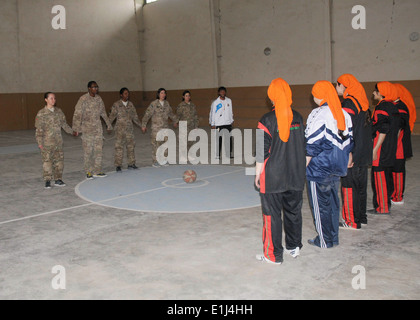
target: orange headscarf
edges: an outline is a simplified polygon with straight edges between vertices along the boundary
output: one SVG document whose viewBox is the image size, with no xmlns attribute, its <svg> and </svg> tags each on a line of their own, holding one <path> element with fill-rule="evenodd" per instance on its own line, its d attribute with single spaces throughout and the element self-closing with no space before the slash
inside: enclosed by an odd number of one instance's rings
<svg viewBox="0 0 420 320">
<path fill-rule="evenodd" d="M 394 101 L 398 99 L 398 92 L 396 87 L 391 83 L 387 81 L 383 81 L 385 82 L 379 82 L 377 85 L 378 89 L 380 94 L 385 97 L 386 100 L 389 100 Z"/>
<path fill-rule="evenodd" d="M 413 130 L 416 119 L 416 108 L 413 97 L 412 96 L 408 89 L 407 89 L 402 85 L 397 83 L 393 85 L 396 86 L 400 100 L 406 104 L 409 110 L 409 116 L 410 128 L 412 132 Z"/>
<path fill-rule="evenodd" d="M 328 81 L 323 80 L 315 83 L 312 89 L 312 95 L 316 98 L 322 100 L 320 104 L 322 106 L 326 101 L 332 113 L 334 118 L 337 122 L 338 129 L 343 131 L 346 129 L 345 118 L 337 92 L 332 83 Z"/>
<path fill-rule="evenodd" d="M 276 118 L 277 118 L 278 127 L 280 139 L 284 142 L 288 141 L 290 134 L 290 129 L 293 118 L 293 113 L 291 108 L 292 100 L 292 93 L 289 85 L 286 81 L 281 78 L 277 78 L 272 81 L 268 89 L 268 96 L 270 100 L 274 102 Z"/>
<path fill-rule="evenodd" d="M 369 101 L 366 94 L 365 90 L 361 83 L 351 74 L 343 74 L 336 80 L 340 83 L 343 84 L 346 88 L 343 95 L 343 98 L 350 98 L 354 103 L 359 110 L 358 104 L 355 99 L 359 102 L 361 106 L 363 111 L 367 111 L 369 108 Z"/>
</svg>

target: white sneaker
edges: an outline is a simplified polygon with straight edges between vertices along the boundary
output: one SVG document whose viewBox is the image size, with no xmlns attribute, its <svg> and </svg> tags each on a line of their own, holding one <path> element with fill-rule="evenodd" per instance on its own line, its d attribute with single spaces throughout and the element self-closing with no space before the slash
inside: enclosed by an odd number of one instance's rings
<svg viewBox="0 0 420 320">
<path fill-rule="evenodd" d="M 403 205 L 404 204 L 404 200 L 398 201 L 393 201 L 391 198 L 391 203 L 394 205 Z"/>
<path fill-rule="evenodd" d="M 258 254 L 257 253 L 256 258 L 258 261 L 262 261 L 272 264 L 280 265 L 283 263 L 281 262 L 274 262 L 268 259 L 262 254 Z"/>
<path fill-rule="evenodd" d="M 339 222 L 339 228 L 350 230 L 360 230 L 360 228 L 358 229 L 359 228 L 355 228 L 351 226 L 344 222 Z"/>
<path fill-rule="evenodd" d="M 288 250 L 286 248 L 286 252 L 294 258 L 295 258 L 300 255 L 300 248 L 298 247 L 294 248 L 296 249 Z"/>
</svg>

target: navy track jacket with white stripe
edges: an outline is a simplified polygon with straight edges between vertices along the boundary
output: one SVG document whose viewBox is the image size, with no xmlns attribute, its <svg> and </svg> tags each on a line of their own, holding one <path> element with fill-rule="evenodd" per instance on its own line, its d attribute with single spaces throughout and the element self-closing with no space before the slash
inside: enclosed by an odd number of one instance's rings
<svg viewBox="0 0 420 320">
<path fill-rule="evenodd" d="M 313 110 L 310 114 L 307 121 L 307 126 L 305 131 L 306 143 L 306 155 L 312 157 L 306 170 L 307 180 L 327 183 L 347 175 L 347 171 L 349 156 L 354 144 L 353 140 L 352 123 L 351 118 L 347 112 L 343 110 L 345 118 L 346 129 L 340 133 L 337 127 L 337 123 L 328 105 L 324 105 Z"/>
</svg>

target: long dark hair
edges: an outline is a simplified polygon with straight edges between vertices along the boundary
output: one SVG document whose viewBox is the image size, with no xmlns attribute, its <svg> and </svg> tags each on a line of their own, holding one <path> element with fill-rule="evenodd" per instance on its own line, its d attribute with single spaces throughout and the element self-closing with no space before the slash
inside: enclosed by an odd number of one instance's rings
<svg viewBox="0 0 420 320">
<path fill-rule="evenodd" d="M 162 88 L 159 88 L 157 92 L 156 99 L 159 99 L 160 92 L 165 91 L 166 96 L 165 94 L 165 101 L 166 99 L 167 93 L 166 89 Z"/>
</svg>

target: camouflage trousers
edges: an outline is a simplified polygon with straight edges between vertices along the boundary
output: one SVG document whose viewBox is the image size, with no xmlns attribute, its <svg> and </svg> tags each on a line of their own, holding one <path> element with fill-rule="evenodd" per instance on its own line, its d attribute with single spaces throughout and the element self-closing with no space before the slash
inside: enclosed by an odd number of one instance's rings
<svg viewBox="0 0 420 320">
<path fill-rule="evenodd" d="M 97 135 L 88 135 L 82 134 L 82 142 L 84 153 L 84 169 L 86 173 L 96 174 L 102 172 L 102 163 L 103 141 L 103 134 Z"/>
<path fill-rule="evenodd" d="M 62 177 L 64 166 L 64 155 L 63 150 L 61 145 L 59 146 L 44 146 L 41 152 L 42 159 L 43 163 L 43 177 L 44 181 L 58 180 L 63 178 Z"/>
<path fill-rule="evenodd" d="M 114 163 L 115 167 L 122 166 L 123 159 L 124 153 L 124 147 L 126 148 L 127 158 L 127 165 L 135 165 L 135 138 L 133 132 L 127 132 L 124 130 L 117 130 L 115 136 L 116 136 L 115 147 L 115 152 Z"/>
</svg>

